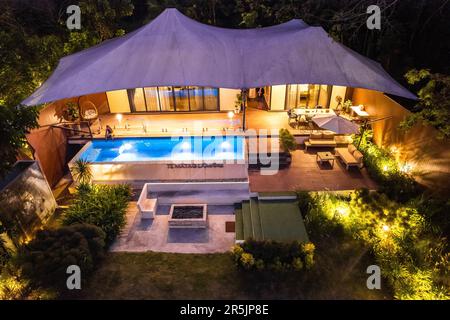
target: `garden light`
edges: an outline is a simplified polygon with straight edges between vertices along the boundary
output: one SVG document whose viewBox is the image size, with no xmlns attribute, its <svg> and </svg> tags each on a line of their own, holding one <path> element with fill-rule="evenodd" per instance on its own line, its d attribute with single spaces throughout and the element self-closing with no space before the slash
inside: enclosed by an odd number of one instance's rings
<svg viewBox="0 0 450 320">
<path fill-rule="evenodd" d="M 340 206 L 336 208 L 336 212 L 341 216 L 348 216 L 349 212 L 349 208 L 348 207 Z"/>
<path fill-rule="evenodd" d="M 117 119 L 120 124 L 123 118 L 123 115 L 119 113 L 119 114 L 116 115 L 116 119 Z"/>
<path fill-rule="evenodd" d="M 383 225 L 382 229 L 384 229 L 382 230 L 386 232 L 390 231 L 390 227 L 387 225 Z"/>
<path fill-rule="evenodd" d="M 412 169 L 412 165 L 408 163 L 406 163 L 400 167 L 400 171 L 403 173 L 409 173 Z"/>
<path fill-rule="evenodd" d="M 235 113 L 233 111 L 229 111 L 228 113 L 228 117 L 231 121 L 234 117 Z"/>
</svg>

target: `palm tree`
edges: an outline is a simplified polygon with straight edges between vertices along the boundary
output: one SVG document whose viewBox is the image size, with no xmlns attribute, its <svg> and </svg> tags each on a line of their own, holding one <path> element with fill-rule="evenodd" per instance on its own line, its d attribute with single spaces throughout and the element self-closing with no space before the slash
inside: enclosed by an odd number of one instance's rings
<svg viewBox="0 0 450 320">
<path fill-rule="evenodd" d="M 82 184 L 89 184 L 91 181 L 93 177 L 91 166 L 91 164 L 89 161 L 82 159 L 77 159 L 71 169 L 71 172 L 74 179 L 77 183 Z"/>
</svg>

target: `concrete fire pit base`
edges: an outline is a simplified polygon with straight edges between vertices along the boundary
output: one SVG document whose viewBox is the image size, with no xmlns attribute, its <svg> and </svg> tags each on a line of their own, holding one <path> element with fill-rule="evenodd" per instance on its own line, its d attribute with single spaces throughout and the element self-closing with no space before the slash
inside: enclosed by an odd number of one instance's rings
<svg viewBox="0 0 450 320">
<path fill-rule="evenodd" d="M 207 204 L 173 204 L 170 209 L 169 224 L 169 228 L 207 228 Z"/>
</svg>

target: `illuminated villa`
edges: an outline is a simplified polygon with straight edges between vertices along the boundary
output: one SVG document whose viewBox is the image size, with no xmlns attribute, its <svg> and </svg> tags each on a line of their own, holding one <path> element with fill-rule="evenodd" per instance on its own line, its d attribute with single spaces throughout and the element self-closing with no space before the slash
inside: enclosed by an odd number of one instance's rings
<svg viewBox="0 0 450 320">
<path fill-rule="evenodd" d="M 396 103 L 389 95 L 410 99 L 417 98 L 398 83 L 377 63 L 336 42 L 320 27 L 309 26 L 301 20 L 292 20 L 286 23 L 266 28 L 237 30 L 220 28 L 199 23 L 185 16 L 175 9 L 168 9 L 150 23 L 133 32 L 61 59 L 52 76 L 22 104 L 30 106 L 44 104 L 39 120 L 41 127 L 28 137 L 50 185 L 55 186 L 78 158 L 90 161 L 95 183 L 129 183 L 139 189 L 138 209 L 143 218 L 156 218 L 158 207 L 190 203 L 204 203 L 210 206 L 228 206 L 242 202 L 242 210 L 236 213 L 236 240 L 241 240 L 250 234 L 257 239 L 271 237 L 251 219 L 264 222 L 264 211 L 251 215 L 258 201 L 271 200 L 268 191 L 319 190 L 343 190 L 375 187 L 362 165 L 362 156 L 352 144 L 351 134 L 357 134 L 362 123 L 384 117 Z M 279 146 L 278 131 L 286 128 L 294 137 L 301 149 L 291 154 Z M 262 163 L 262 141 L 271 148 L 270 155 L 277 155 L 275 172 L 259 170 L 274 163 Z M 373 122 L 376 140 L 383 137 L 382 122 Z M 210 216 L 209 225 L 213 226 L 218 216 Z M 191 222 L 200 228 L 207 222 Z M 71 117 L 74 107 L 79 117 Z M 254 225 L 246 230 L 245 223 Z M 106 139 L 109 129 L 112 139 Z M 251 141 L 258 141 L 256 148 Z"/>
</svg>

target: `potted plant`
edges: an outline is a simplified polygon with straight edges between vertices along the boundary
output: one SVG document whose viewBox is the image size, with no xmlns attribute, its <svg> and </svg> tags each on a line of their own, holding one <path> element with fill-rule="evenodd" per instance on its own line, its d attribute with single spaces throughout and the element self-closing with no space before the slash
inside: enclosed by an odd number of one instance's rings
<svg viewBox="0 0 450 320">
<path fill-rule="evenodd" d="M 349 113 L 351 109 L 350 109 L 352 105 L 353 107 L 353 102 L 349 99 L 345 101 L 343 107 L 343 109 L 345 113 Z"/>
<path fill-rule="evenodd" d="M 65 108 L 63 112 L 64 119 L 71 122 L 74 122 L 79 119 L 79 109 L 77 104 L 73 102 L 69 102 L 65 104 Z"/>
</svg>

